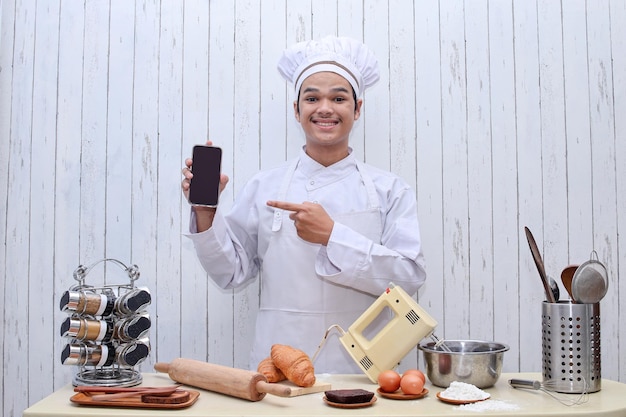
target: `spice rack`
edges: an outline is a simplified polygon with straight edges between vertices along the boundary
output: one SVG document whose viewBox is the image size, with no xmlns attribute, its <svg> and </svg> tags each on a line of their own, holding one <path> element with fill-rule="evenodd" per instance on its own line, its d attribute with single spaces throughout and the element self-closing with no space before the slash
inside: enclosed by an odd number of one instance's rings
<svg viewBox="0 0 626 417">
<path fill-rule="evenodd" d="M 118 260 L 107 258 L 98 261 L 87 267 L 79 265 L 72 275 L 78 283 L 63 293 L 60 302 L 60 310 L 69 314 L 61 325 L 61 337 L 69 339 L 61 354 L 61 362 L 65 365 L 78 365 L 78 371 L 73 380 L 74 385 L 130 387 L 140 384 L 143 379 L 136 367 L 147 358 L 150 352 L 149 332 L 151 321 L 146 309 L 151 302 L 150 291 L 145 287 L 138 287 L 134 284 L 140 275 L 137 265 L 127 266 Z M 110 262 L 122 268 L 128 276 L 129 282 L 125 284 L 95 286 L 86 284 L 86 277 L 97 264 Z"/>
</svg>

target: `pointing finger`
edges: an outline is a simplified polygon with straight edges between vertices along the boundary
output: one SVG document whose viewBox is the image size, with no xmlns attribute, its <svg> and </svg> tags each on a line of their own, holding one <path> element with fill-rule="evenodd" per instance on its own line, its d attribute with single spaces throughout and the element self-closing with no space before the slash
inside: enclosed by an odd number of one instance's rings
<svg viewBox="0 0 626 417">
<path fill-rule="evenodd" d="M 304 205 L 295 203 L 280 201 L 275 201 L 271 200 L 266 203 L 268 206 L 278 208 L 289 211 L 299 211 L 304 209 Z"/>
</svg>

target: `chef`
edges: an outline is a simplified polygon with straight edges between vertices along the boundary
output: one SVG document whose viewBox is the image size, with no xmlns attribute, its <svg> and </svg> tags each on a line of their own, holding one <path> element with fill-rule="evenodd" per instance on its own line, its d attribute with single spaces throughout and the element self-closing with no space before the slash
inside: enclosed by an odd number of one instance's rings
<svg viewBox="0 0 626 417">
<path fill-rule="evenodd" d="M 252 370 L 268 355 L 274 343 L 292 345 L 313 356 L 327 329 L 336 323 L 345 330 L 381 295 L 391 282 L 413 295 L 426 279 L 414 191 L 398 176 L 358 161 L 349 145 L 350 132 L 360 116 L 363 103 L 362 92 L 379 80 L 378 62 L 372 52 L 363 44 L 353 39 L 340 37 L 327 37 L 317 41 L 301 42 L 286 50 L 278 62 L 278 71 L 294 88 L 294 116 L 303 129 L 306 140 L 297 158 L 279 167 L 256 174 L 243 189 L 229 212 L 220 208 L 192 207 L 189 238 L 193 241 L 199 260 L 212 279 L 222 288 L 235 288 L 257 277 L 260 281 L 260 304 L 249 365 Z M 330 334 L 314 363 L 316 373 L 362 373 L 338 340 L 338 335 Z M 183 174 L 182 190 L 187 195 L 193 161 L 187 158 Z M 222 174 L 220 187 L 223 191 L 229 178 Z M 377 138 L 387 143 L 387 137 Z"/>
</svg>

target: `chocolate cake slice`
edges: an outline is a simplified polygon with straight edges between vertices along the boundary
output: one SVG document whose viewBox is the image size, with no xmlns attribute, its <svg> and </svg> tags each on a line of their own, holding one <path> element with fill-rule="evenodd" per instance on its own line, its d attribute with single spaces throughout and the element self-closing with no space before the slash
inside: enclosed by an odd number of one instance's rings
<svg viewBox="0 0 626 417">
<path fill-rule="evenodd" d="M 375 393 L 366 390 L 360 389 L 340 389 L 338 390 L 333 390 L 325 391 L 325 395 L 327 400 L 331 402 L 345 404 L 352 404 L 365 403 L 371 401 Z"/>
</svg>

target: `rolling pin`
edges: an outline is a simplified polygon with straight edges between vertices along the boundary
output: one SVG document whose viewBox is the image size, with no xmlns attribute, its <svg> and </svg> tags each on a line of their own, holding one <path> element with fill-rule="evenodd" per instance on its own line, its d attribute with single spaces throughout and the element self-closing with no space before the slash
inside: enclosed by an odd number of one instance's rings
<svg viewBox="0 0 626 417">
<path fill-rule="evenodd" d="M 179 383 L 252 401 L 259 401 L 268 393 L 278 396 L 287 397 L 291 395 L 291 388 L 269 383 L 264 375 L 256 372 L 209 363 L 191 359 L 178 358 L 169 363 L 158 362 L 154 365 L 154 369 L 159 372 L 168 373 L 170 378 Z"/>
</svg>

